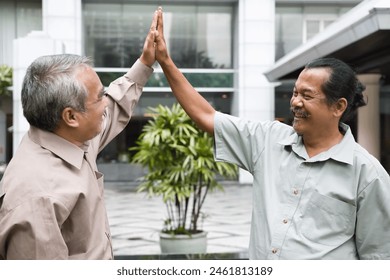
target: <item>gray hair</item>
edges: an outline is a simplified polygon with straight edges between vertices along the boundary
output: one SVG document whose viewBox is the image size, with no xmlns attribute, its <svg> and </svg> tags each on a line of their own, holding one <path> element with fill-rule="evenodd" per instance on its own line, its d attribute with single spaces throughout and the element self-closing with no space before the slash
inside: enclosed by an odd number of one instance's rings
<svg viewBox="0 0 390 280">
<path fill-rule="evenodd" d="M 75 75 L 80 67 L 92 67 L 92 62 L 89 58 L 71 54 L 63 54 L 59 55 L 50 55 L 37 58 L 28 68 L 25 76 L 23 82 L 21 94 L 23 113 L 30 125 L 52 132 L 56 129 L 61 119 L 61 114 L 65 108 L 70 107 L 77 111 L 84 112 L 87 92 L 83 84 L 79 82 Z"/>
</svg>

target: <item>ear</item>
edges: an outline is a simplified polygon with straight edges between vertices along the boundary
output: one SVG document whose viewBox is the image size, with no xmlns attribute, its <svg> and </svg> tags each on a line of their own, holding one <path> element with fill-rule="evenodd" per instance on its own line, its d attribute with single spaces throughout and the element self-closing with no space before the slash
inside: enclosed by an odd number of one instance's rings
<svg viewBox="0 0 390 280">
<path fill-rule="evenodd" d="M 344 98 L 340 98 L 334 105 L 335 105 L 334 109 L 335 107 L 334 113 L 335 117 L 341 118 L 341 117 L 346 109 L 348 105 L 348 101 Z"/>
<path fill-rule="evenodd" d="M 66 107 L 62 112 L 62 119 L 64 123 L 68 126 L 73 127 L 77 127 L 79 126 L 78 117 L 78 112 L 73 109 L 69 107 Z"/>
</svg>

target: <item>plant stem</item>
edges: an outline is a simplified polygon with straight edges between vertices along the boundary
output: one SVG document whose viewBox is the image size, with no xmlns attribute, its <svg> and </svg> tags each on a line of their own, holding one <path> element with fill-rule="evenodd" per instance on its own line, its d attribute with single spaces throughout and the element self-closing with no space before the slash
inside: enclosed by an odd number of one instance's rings
<svg viewBox="0 0 390 280">
<path fill-rule="evenodd" d="M 185 228 L 187 215 L 189 202 L 189 198 L 187 197 L 185 200 L 185 204 L 184 215 L 183 228 Z"/>
</svg>

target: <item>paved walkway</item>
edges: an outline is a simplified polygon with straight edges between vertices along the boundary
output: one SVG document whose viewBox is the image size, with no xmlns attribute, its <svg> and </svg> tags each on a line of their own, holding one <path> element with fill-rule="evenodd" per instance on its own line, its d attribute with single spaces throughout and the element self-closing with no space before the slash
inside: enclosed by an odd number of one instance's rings
<svg viewBox="0 0 390 280">
<path fill-rule="evenodd" d="M 166 214 L 166 209 L 160 197 L 156 197 L 148 198 L 145 193 L 136 193 L 136 185 L 117 182 L 105 182 L 105 196 L 109 221 L 113 240 L 114 256 L 126 256 L 134 258 L 149 255 L 160 255 L 159 238 L 158 232 L 161 230 Z M 252 186 L 240 185 L 230 182 L 223 182 L 224 192 L 218 191 L 209 193 L 204 205 L 204 211 L 208 216 L 203 223 L 203 229 L 208 232 L 207 254 L 214 254 L 235 253 L 245 257 L 247 255 L 249 240 L 252 199 Z"/>
</svg>

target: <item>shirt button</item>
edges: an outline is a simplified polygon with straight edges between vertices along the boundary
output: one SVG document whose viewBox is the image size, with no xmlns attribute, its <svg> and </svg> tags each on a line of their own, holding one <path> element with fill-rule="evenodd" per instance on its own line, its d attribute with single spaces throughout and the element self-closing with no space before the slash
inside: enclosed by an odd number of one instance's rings
<svg viewBox="0 0 390 280">
<path fill-rule="evenodd" d="M 287 219 L 283 219 L 283 223 L 286 224 L 288 223 L 288 220 Z"/>
<path fill-rule="evenodd" d="M 299 192 L 298 189 L 294 188 L 293 190 L 293 194 L 296 195 L 298 195 Z"/>
<path fill-rule="evenodd" d="M 274 248 L 273 247 L 271 251 L 274 255 L 275 254 L 278 252 L 278 249 Z"/>
</svg>

